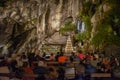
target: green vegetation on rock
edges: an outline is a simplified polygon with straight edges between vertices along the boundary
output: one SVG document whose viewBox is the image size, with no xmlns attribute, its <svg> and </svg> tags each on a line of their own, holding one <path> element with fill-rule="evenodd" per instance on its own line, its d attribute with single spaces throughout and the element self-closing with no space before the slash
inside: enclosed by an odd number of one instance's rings
<svg viewBox="0 0 120 80">
<path fill-rule="evenodd" d="M 64 34 L 67 32 L 75 31 L 76 29 L 75 24 L 71 23 L 73 22 L 68 22 L 66 23 L 65 23 L 64 27 L 60 29 L 60 31 L 63 35 Z"/>
<path fill-rule="evenodd" d="M 84 22 L 86 27 L 85 31 L 81 33 L 77 33 L 76 35 L 76 39 L 79 41 L 85 40 L 90 38 L 91 35 L 90 34 L 92 28 L 90 20 L 91 19 L 91 15 L 89 15 L 85 16 L 85 15 L 80 13 L 79 15 L 80 19 Z M 81 16 L 82 16 L 82 17 L 81 18 Z"/>
<path fill-rule="evenodd" d="M 97 47 L 101 46 L 103 48 L 109 45 L 116 45 L 120 46 L 120 27 L 119 29 L 120 22 L 120 18 L 119 13 L 120 15 L 120 9 L 117 7 L 120 7 L 118 3 L 119 1 L 120 3 L 120 1 L 116 0 L 107 0 L 103 3 L 105 4 L 106 3 L 110 3 L 106 6 L 108 6 L 112 8 L 106 12 L 103 12 L 102 14 L 102 18 L 98 20 L 100 21 L 98 22 L 96 28 L 97 26 L 97 31 L 92 40 L 93 43 L 91 44 L 93 44 Z"/>
</svg>

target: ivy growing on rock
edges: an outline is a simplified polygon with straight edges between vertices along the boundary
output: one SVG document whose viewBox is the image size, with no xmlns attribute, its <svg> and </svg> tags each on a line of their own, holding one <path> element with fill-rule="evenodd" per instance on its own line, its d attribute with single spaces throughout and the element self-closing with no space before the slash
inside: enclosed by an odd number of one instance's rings
<svg viewBox="0 0 120 80">
<path fill-rule="evenodd" d="M 92 40 L 93 43 L 91 44 L 93 44 L 97 47 L 101 46 L 103 48 L 109 45 L 116 45 L 120 46 L 120 27 L 119 29 L 120 22 L 120 18 L 119 13 L 120 15 L 120 9 L 117 7 L 120 7 L 118 3 L 119 1 L 120 3 L 120 1 L 116 0 L 112 1 L 114 0 L 108 0 L 110 1 L 106 0 L 104 3 L 104 4 L 107 3 L 109 4 L 107 5 L 111 7 L 111 9 L 109 11 L 105 12 L 102 13 L 102 17 L 104 18 L 99 19 L 99 22 L 97 24 L 97 32 L 94 36 Z"/>
<path fill-rule="evenodd" d="M 95 47 L 99 47 L 103 48 L 109 45 L 116 45 L 120 46 L 120 27 L 119 29 L 120 22 L 120 18 L 119 13 L 120 15 L 120 9 L 117 7 L 120 7 L 119 5 L 120 1 L 118 0 L 103 0 L 105 1 L 100 0 L 98 1 L 92 2 L 92 0 L 87 0 L 89 1 L 83 1 L 83 8 L 80 12 L 78 17 L 84 22 L 85 22 L 86 27 L 86 31 L 82 33 L 76 34 L 76 39 L 80 41 L 83 40 L 89 40 L 91 37 L 91 32 L 93 27 L 91 23 L 91 19 L 94 15 L 102 13 L 101 14 L 100 16 L 96 16 L 98 20 L 96 24 L 97 24 L 96 26 L 97 28 L 95 33 L 94 34 L 91 42 L 90 45 L 94 45 Z M 102 6 L 105 4 L 107 4 L 107 7 L 110 7 L 111 9 L 105 12 L 104 12 L 103 8 L 106 8 Z M 103 9 L 99 10 L 101 6 L 101 8 Z"/>
<path fill-rule="evenodd" d="M 67 32 L 71 32 L 76 30 L 75 24 L 71 22 L 66 22 L 64 26 L 64 27 L 61 28 L 60 31 L 63 35 L 64 34 Z"/>
</svg>

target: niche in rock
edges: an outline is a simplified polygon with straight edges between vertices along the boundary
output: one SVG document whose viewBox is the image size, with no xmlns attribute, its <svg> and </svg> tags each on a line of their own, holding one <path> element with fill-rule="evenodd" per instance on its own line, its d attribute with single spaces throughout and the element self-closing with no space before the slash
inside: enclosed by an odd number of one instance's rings
<svg viewBox="0 0 120 80">
<path fill-rule="evenodd" d="M 84 22 L 80 20 L 78 20 L 77 23 L 77 31 L 80 32 L 80 33 L 85 31 L 85 27 L 86 27 Z"/>
</svg>

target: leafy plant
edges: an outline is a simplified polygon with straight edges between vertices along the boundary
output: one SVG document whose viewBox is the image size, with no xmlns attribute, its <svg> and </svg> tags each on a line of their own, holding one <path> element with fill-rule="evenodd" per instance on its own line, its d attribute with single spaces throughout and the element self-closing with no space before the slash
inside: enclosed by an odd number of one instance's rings
<svg viewBox="0 0 120 80">
<path fill-rule="evenodd" d="M 113 0 L 107 0 L 103 3 L 107 2 L 105 3 L 109 3 L 108 7 L 109 5 L 111 8 L 109 11 L 105 12 L 102 13 L 103 17 L 102 20 L 101 18 L 97 24 L 97 32 L 94 36 L 92 40 L 92 44 L 93 44 L 97 47 L 102 46 L 103 49 L 105 46 L 112 45 L 116 45 L 120 46 L 120 38 L 119 33 L 118 33 L 120 29 L 119 28 L 120 22 L 120 18 L 119 13 L 120 15 L 120 9 L 117 7 L 120 7 L 118 3 L 120 2 L 120 1 L 116 0 L 115 1 Z"/>
<path fill-rule="evenodd" d="M 75 36 L 78 41 L 82 41 L 88 39 L 89 37 L 89 32 L 85 31 L 86 32 L 79 33 L 75 35 Z"/>
<path fill-rule="evenodd" d="M 98 28 L 97 26 L 98 32 L 96 35 L 95 34 L 92 40 L 92 44 L 93 44 L 97 47 L 102 46 L 102 48 L 103 48 L 108 45 L 114 45 L 112 44 L 119 45 L 120 47 L 120 37 L 119 36 L 115 34 L 115 32 L 110 24 L 106 23 L 102 24 L 99 24 Z"/>
<path fill-rule="evenodd" d="M 64 26 L 64 27 L 60 29 L 60 31 L 63 35 L 64 34 L 67 32 L 75 31 L 76 29 L 75 24 L 71 23 L 72 22 L 67 22 Z"/>
</svg>

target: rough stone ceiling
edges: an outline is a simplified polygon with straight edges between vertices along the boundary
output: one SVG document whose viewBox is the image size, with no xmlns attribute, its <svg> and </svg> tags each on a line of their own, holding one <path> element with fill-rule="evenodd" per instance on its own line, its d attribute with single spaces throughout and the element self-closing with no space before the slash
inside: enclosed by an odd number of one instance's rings
<svg viewBox="0 0 120 80">
<path fill-rule="evenodd" d="M 59 45 L 60 44 L 61 45 L 66 44 L 67 36 L 63 36 L 58 33 L 60 32 L 56 32 L 52 37 L 45 40 L 44 44 L 48 45 L 47 44 Z"/>
</svg>

